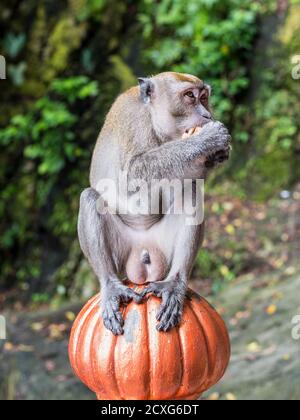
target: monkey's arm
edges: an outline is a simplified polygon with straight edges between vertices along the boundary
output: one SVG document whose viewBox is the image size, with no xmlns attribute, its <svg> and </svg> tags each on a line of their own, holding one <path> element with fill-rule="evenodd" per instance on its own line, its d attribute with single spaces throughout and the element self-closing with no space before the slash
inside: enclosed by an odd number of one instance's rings
<svg viewBox="0 0 300 420">
<path fill-rule="evenodd" d="M 221 122 L 211 122 L 202 128 L 200 133 L 191 137 L 186 140 L 177 140 L 166 143 L 161 146 L 137 156 L 130 161 L 128 166 L 130 178 L 142 178 L 149 182 L 154 179 L 175 179 L 189 177 L 197 177 L 206 166 L 215 156 L 218 161 L 226 160 L 229 156 L 230 143 L 231 137 L 226 127 Z"/>
</svg>

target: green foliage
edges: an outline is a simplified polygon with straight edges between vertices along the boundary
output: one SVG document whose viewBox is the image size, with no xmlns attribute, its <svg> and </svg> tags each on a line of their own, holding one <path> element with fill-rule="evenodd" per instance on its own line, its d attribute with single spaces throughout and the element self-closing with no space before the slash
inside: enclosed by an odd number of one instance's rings
<svg viewBox="0 0 300 420">
<path fill-rule="evenodd" d="M 242 2 L 235 0 L 165 0 L 158 2 L 151 0 L 146 0 L 143 5 L 140 15 L 140 20 L 144 27 L 144 37 L 148 48 L 145 55 L 148 62 L 159 71 L 170 69 L 198 75 L 212 84 L 214 92 L 213 103 L 218 118 L 229 120 L 235 108 L 235 98 L 247 88 L 249 83 L 246 66 L 246 60 L 250 58 L 254 37 L 257 31 L 256 19 L 260 9 L 260 2 L 248 0 Z"/>
<path fill-rule="evenodd" d="M 292 79 L 291 57 L 300 49 L 300 29 L 299 25 L 300 11 L 300 5 L 298 1 L 296 6 L 291 7 L 285 23 L 278 31 L 277 35 L 276 44 L 272 44 L 265 54 L 265 60 L 270 63 L 268 68 L 262 63 L 262 70 L 256 80 L 260 87 L 257 93 L 253 107 L 255 119 L 251 118 L 253 126 L 248 129 L 252 134 L 252 146 L 251 153 L 239 174 L 238 182 L 245 187 L 247 193 L 261 200 L 274 196 L 281 188 L 289 188 L 289 185 L 300 179 L 300 123 L 298 113 L 300 97 L 300 82 Z"/>
<path fill-rule="evenodd" d="M 16 34 L 9 32 L 5 37 L 3 41 L 3 46 L 6 53 L 10 58 L 16 58 L 22 50 L 24 48 L 26 40 L 26 36 L 24 33 Z"/>
<path fill-rule="evenodd" d="M 218 249 L 211 250 L 203 249 L 199 252 L 197 259 L 197 268 L 201 277 L 200 278 L 213 280 L 213 285 L 212 290 L 217 293 L 226 283 L 234 280 L 246 269 L 249 262 L 247 258 L 248 253 L 246 246 L 246 242 L 233 240 L 228 240 L 223 238 L 219 240 Z M 226 256 L 224 256 L 224 250 L 226 250 Z M 226 257 L 229 253 L 230 258 Z"/>
<path fill-rule="evenodd" d="M 87 20 L 91 18 L 97 20 L 101 20 L 102 16 L 103 18 L 103 14 L 102 12 L 107 3 L 107 0 L 88 0 L 83 3 L 83 4 L 79 11 L 78 16 L 79 20 Z"/>
<path fill-rule="evenodd" d="M 49 295 L 45 294 L 42 294 L 36 293 L 32 295 L 31 298 L 33 304 L 38 304 L 45 303 L 49 302 Z"/>
<path fill-rule="evenodd" d="M 76 166 L 81 167 L 81 161 L 88 162 L 88 155 L 83 143 L 75 136 L 80 117 L 80 103 L 85 103 L 98 94 L 98 84 L 83 76 L 64 79 L 57 79 L 52 82 L 46 95 L 36 102 L 27 113 L 14 116 L 6 127 L 0 130 L 0 144 L 5 153 L 3 157 L 10 160 L 13 156 L 21 162 L 20 166 L 13 169 L 8 166 L 5 159 L 0 174 L 3 187 L 0 194 L 1 199 L 0 216 L 2 221 L 0 247 L 4 253 L 13 252 L 21 246 L 30 246 L 30 242 L 35 248 L 38 239 L 37 230 L 42 228 L 51 231 L 54 236 L 74 237 L 76 230 L 76 208 L 81 185 L 84 179 L 79 180 L 79 175 Z M 38 246 L 30 257 L 26 255 L 28 269 L 23 266 L 18 269 L 15 274 L 20 281 L 25 280 L 28 275 L 35 278 L 41 276 L 41 271 L 34 261 L 41 256 Z M 56 198 L 53 203 L 49 203 L 50 198 L 54 193 L 54 187 L 63 179 L 65 185 L 63 195 L 55 194 Z M 17 266 L 9 268 L 9 259 L 6 259 L 3 269 L 13 273 Z M 4 183 L 11 176 L 15 178 L 14 182 Z M 45 221 L 41 214 L 47 214 L 51 210 Z M 73 216 L 66 218 L 67 213 Z"/>
<path fill-rule="evenodd" d="M 263 2 L 248 0 L 241 1 L 237 0 L 164 0 L 160 2 L 146 0 L 141 4 L 139 17 L 143 30 L 145 48 L 144 61 L 151 71 L 163 71 L 171 69 L 177 71 L 195 74 L 209 82 L 213 88 L 212 103 L 216 118 L 230 125 L 234 136 L 234 151 L 231 166 L 227 166 L 226 175 L 235 184 L 235 188 L 239 193 L 243 190 L 246 195 L 263 200 L 277 193 L 280 188 L 288 188 L 289 184 L 295 180 L 295 165 L 290 165 L 291 161 L 295 162 L 295 139 L 300 130 L 297 114 L 297 105 L 299 98 L 297 86 L 290 86 L 290 58 L 299 48 L 299 17 L 296 12 L 297 6 L 292 7 L 284 35 L 289 48 L 279 47 L 269 40 L 265 50 L 259 50 L 260 60 L 253 61 L 255 52 L 255 43 L 259 28 L 259 18 L 264 19 L 267 14 L 276 10 L 278 4 L 274 1 Z M 260 89 L 251 94 L 251 104 L 243 98 L 258 84 Z M 275 34 L 274 17 L 264 30 Z M 249 63 L 259 68 L 258 75 L 249 67 Z M 272 74 L 265 64 L 268 59 L 272 64 Z M 220 174 L 210 184 L 214 185 L 220 178 Z"/>
<path fill-rule="evenodd" d="M 74 127 L 78 118 L 71 109 L 69 104 L 74 104 L 77 100 L 81 100 L 98 95 L 98 87 L 96 82 L 91 82 L 85 77 L 75 77 L 73 78 L 58 80 L 54 80 L 50 87 L 49 94 L 37 101 L 28 114 L 13 117 L 10 124 L 0 132 L 0 145 L 7 146 L 17 141 L 24 144 L 24 156 L 28 161 L 37 162 L 37 170 L 40 175 L 50 175 L 60 173 L 65 167 L 67 163 L 82 157 L 84 150 L 79 147 L 74 131 Z M 60 95 L 56 100 L 51 97 L 52 93 Z"/>
<path fill-rule="evenodd" d="M 88 185 L 88 173 L 92 148 L 106 112 L 116 96 L 136 82 L 136 76 L 171 70 L 197 74 L 213 86 L 213 105 L 215 116 L 228 124 L 234 135 L 234 148 L 231 163 L 213 177 L 210 186 L 214 191 L 242 197 L 249 196 L 264 200 L 282 188 L 287 188 L 300 177 L 299 147 L 300 124 L 297 110 L 300 98 L 300 83 L 291 79 L 291 56 L 300 51 L 299 0 L 293 0 L 286 22 L 276 16 L 277 0 L 160 0 L 114 0 L 70 0 L 61 3 L 19 0 L 17 16 L 9 0 L 3 0 L 0 22 L 4 35 L 0 40 L 0 51 L 7 59 L 8 79 L 1 84 L 0 145 L 0 249 L 1 253 L 0 274 L 2 283 L 13 284 L 17 280 L 22 290 L 33 294 L 35 302 L 43 302 L 44 283 L 53 284 L 48 296 L 57 292 L 57 284 L 64 288 L 63 296 L 68 296 L 74 277 L 80 286 L 86 283 L 87 271 L 79 269 L 82 255 L 77 245 L 76 223 L 80 191 Z M 199 258 L 201 276 L 215 279 L 217 287 L 237 275 L 244 267 L 247 252 L 242 244 L 227 241 L 222 245 L 233 255 L 229 262 L 221 252 L 202 251 Z M 268 39 L 256 46 L 257 36 Z M 266 18 L 270 13 L 273 17 L 269 23 Z"/>
</svg>

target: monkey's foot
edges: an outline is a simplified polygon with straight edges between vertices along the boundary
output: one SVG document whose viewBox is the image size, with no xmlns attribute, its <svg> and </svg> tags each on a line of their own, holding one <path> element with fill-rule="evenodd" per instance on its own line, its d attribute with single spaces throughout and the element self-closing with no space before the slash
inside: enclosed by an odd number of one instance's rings
<svg viewBox="0 0 300 420">
<path fill-rule="evenodd" d="M 109 330 L 115 335 L 122 335 L 124 332 L 123 328 L 124 324 L 124 321 L 120 311 L 120 305 L 123 303 L 127 303 L 133 300 L 138 303 L 141 303 L 142 299 L 142 296 L 138 294 L 131 289 L 127 287 L 121 283 L 118 283 L 111 286 L 103 292 L 103 297 L 101 305 L 102 311 L 102 315 L 104 326 Z"/>
<path fill-rule="evenodd" d="M 162 298 L 162 302 L 161 306 L 157 315 L 157 320 L 160 322 L 157 326 L 157 330 L 166 332 L 175 327 L 180 323 L 182 317 L 184 301 L 186 292 L 186 286 L 184 282 L 180 283 L 177 276 L 176 279 L 172 280 L 153 283 L 146 288 L 143 293 L 144 296 L 150 292 L 158 297 Z"/>
</svg>

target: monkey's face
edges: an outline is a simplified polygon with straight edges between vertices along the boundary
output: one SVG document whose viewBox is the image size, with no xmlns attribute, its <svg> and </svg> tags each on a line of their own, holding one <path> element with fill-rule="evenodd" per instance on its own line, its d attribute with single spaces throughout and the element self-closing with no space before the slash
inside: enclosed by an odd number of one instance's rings
<svg viewBox="0 0 300 420">
<path fill-rule="evenodd" d="M 141 93 L 145 103 L 147 103 L 150 109 L 154 130 L 161 139 L 167 141 L 182 137 L 196 127 L 202 127 L 211 121 L 212 117 L 209 105 L 209 99 L 211 92 L 210 87 L 196 77 L 189 75 L 177 73 L 163 73 L 150 79 L 144 79 L 140 80 L 141 88 Z"/>
</svg>

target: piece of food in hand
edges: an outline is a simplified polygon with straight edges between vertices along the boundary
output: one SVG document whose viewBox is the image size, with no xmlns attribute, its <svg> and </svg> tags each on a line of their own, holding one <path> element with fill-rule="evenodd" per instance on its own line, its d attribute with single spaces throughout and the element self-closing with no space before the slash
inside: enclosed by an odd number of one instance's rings
<svg viewBox="0 0 300 420">
<path fill-rule="evenodd" d="M 186 139 L 194 135 L 195 135 L 199 134 L 202 128 L 199 126 L 195 127 L 194 127 L 188 130 L 183 134 L 182 139 Z"/>
</svg>

